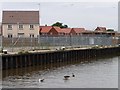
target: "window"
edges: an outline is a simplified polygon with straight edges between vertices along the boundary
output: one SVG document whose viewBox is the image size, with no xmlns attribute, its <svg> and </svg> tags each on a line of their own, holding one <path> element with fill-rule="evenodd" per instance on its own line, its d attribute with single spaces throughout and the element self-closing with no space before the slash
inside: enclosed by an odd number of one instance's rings
<svg viewBox="0 0 120 90">
<path fill-rule="evenodd" d="M 34 34 L 30 34 L 31 39 L 33 36 L 34 38 Z"/>
<path fill-rule="evenodd" d="M 50 32 L 50 36 L 51 35 L 54 33 Z"/>
<path fill-rule="evenodd" d="M 63 35 L 63 33 L 58 33 L 58 35 Z"/>
<path fill-rule="evenodd" d="M 34 25 L 30 25 L 30 30 L 33 30 L 34 29 Z"/>
<path fill-rule="evenodd" d="M 42 35 L 47 35 L 47 33 L 42 33 Z"/>
<path fill-rule="evenodd" d="M 8 38 L 12 38 L 12 34 L 8 34 Z"/>
<path fill-rule="evenodd" d="M 8 30 L 12 30 L 12 25 L 8 25 Z"/>
<path fill-rule="evenodd" d="M 64 33 L 59 33 L 62 35 L 64 35 Z"/>
<path fill-rule="evenodd" d="M 23 25 L 19 25 L 19 30 L 23 30 Z"/>
<path fill-rule="evenodd" d="M 24 37 L 24 33 L 18 33 L 18 37 Z"/>
</svg>

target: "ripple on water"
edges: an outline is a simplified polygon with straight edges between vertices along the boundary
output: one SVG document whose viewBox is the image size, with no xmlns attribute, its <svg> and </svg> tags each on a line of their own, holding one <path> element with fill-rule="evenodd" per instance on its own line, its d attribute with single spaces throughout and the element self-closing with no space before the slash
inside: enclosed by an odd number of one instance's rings
<svg viewBox="0 0 120 90">
<path fill-rule="evenodd" d="M 116 58 L 105 59 L 101 59 L 97 61 L 88 62 L 80 64 L 76 64 L 72 65 L 64 66 L 54 69 L 50 69 L 41 71 L 37 71 L 33 73 L 28 73 L 24 75 L 19 76 L 10 76 L 3 79 L 3 87 L 17 87 L 34 88 L 117 88 L 118 82 L 118 57 L 114 57 Z M 64 75 L 70 75 L 70 79 L 68 80 L 62 80 L 64 79 Z M 46 80 L 43 83 L 39 82 L 40 77 L 41 78 L 43 78 Z M 72 75 L 73 72 L 75 75 L 75 77 L 71 77 Z"/>
</svg>

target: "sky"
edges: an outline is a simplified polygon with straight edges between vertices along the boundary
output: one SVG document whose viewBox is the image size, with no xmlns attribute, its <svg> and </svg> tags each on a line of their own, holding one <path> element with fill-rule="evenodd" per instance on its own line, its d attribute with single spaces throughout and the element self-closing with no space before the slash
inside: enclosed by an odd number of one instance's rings
<svg viewBox="0 0 120 90">
<path fill-rule="evenodd" d="M 60 22 L 67 25 L 72 28 L 74 27 L 83 28 L 83 27 L 87 30 L 94 30 L 97 26 L 101 26 L 113 29 L 116 31 L 118 30 L 118 2 L 15 2 L 1 2 L 0 5 L 0 22 L 2 22 L 2 11 L 5 10 L 35 10 L 40 11 L 40 25 L 46 25 L 44 24 L 51 25 L 56 22 Z"/>
</svg>

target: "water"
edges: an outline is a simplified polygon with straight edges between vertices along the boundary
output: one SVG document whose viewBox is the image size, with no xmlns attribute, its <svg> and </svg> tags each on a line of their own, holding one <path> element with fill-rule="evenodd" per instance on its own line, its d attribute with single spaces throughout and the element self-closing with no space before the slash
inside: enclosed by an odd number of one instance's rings
<svg viewBox="0 0 120 90">
<path fill-rule="evenodd" d="M 86 63 L 78 64 L 63 66 L 61 67 L 48 70 L 39 70 L 39 69 L 35 71 L 35 68 L 34 70 L 30 69 L 31 71 L 26 70 L 26 73 L 23 73 L 25 72 L 19 70 L 17 71 L 14 70 L 14 72 L 18 73 L 14 76 L 12 74 L 14 73 L 9 73 L 7 77 L 3 78 L 3 88 L 23 88 L 118 88 L 118 61 L 119 57 L 112 57 L 114 58 L 101 59 L 94 61 Z M 70 76 L 69 80 L 64 80 L 64 75 L 70 75 Z M 44 82 L 39 82 L 39 78 L 40 79 L 43 78 L 45 79 Z M 72 73 L 76 74 L 75 75 L 75 77 L 72 77 Z M 7 72 L 3 71 L 5 72 L 3 73 L 8 73 L 8 70 Z M 20 71 L 21 73 L 18 72 Z M 22 68 L 21 70 L 23 70 Z"/>
</svg>

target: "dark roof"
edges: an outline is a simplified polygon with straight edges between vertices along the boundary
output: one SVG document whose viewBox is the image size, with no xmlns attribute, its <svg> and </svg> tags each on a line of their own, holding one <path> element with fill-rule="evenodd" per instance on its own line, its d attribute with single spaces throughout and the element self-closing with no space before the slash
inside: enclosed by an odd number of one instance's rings
<svg viewBox="0 0 120 90">
<path fill-rule="evenodd" d="M 106 27 L 98 27 L 94 30 L 97 31 L 106 31 Z"/>
<path fill-rule="evenodd" d="M 2 23 L 5 24 L 18 24 L 16 23 L 25 24 L 39 24 L 39 11 L 3 11 Z"/>
</svg>

